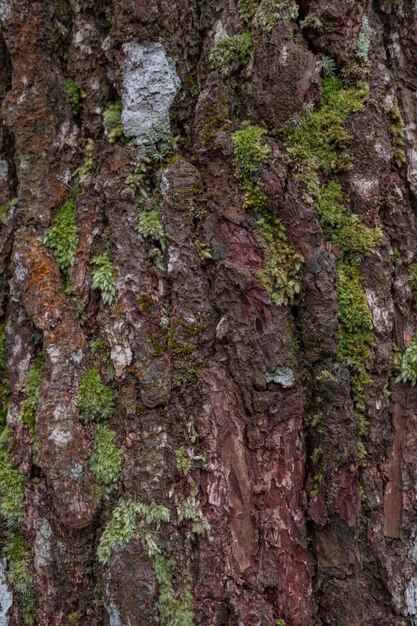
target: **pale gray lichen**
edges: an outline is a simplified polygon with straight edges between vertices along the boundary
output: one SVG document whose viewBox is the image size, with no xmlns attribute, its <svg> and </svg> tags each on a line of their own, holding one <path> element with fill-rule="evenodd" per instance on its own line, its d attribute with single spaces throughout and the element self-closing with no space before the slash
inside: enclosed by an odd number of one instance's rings
<svg viewBox="0 0 417 626">
<path fill-rule="evenodd" d="M 267 373 L 265 377 L 267 383 L 274 382 L 281 385 L 285 388 L 289 388 L 293 386 L 295 381 L 294 376 L 294 372 L 290 368 L 284 367 L 278 367 L 275 371 L 271 373 Z"/>
<path fill-rule="evenodd" d="M 122 99 L 122 123 L 126 137 L 131 138 L 134 144 L 139 147 L 139 156 L 143 156 L 152 147 L 159 143 L 167 143 L 170 138 L 170 130 L 169 111 L 180 86 L 180 80 L 176 72 L 175 64 L 172 59 L 168 57 L 163 46 L 157 42 L 138 43 L 130 42 L 123 45 L 123 50 L 125 57 L 122 67 L 123 80 Z"/>
<path fill-rule="evenodd" d="M 1 558 L 0 561 L 0 626 L 8 626 L 9 622 L 9 610 L 13 603 L 13 593 L 10 588 L 7 581 L 5 572 L 6 570 L 6 559 Z"/>
<path fill-rule="evenodd" d="M 0 22 L 4 24 L 11 18 L 12 10 L 12 6 L 10 0 L 0 0 Z"/>
</svg>

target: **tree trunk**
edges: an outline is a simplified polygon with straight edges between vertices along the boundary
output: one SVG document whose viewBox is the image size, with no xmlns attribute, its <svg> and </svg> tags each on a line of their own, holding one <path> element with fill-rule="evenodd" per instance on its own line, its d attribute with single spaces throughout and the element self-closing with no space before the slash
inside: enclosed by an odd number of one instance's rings
<svg viewBox="0 0 417 626">
<path fill-rule="evenodd" d="M 0 0 L 1 41 L 0 212 L 1 313 L 0 456 L 0 625 L 79 626 L 310 626 L 417 625 L 416 461 L 417 383 L 417 226 L 417 5 L 410 0 L 72 0 Z"/>
</svg>

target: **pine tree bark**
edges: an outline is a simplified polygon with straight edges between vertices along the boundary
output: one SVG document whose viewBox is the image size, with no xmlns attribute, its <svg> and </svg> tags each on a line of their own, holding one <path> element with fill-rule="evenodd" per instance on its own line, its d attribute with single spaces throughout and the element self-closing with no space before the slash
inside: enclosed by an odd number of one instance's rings
<svg viewBox="0 0 417 626">
<path fill-rule="evenodd" d="M 0 0 L 1 49 L 0 204 L 1 423 L 0 482 L 0 625 L 221 626 L 403 626 L 417 624 L 416 464 L 417 402 L 414 334 L 417 296 L 417 134 L 417 6 L 410 0 L 175 0 Z"/>
</svg>

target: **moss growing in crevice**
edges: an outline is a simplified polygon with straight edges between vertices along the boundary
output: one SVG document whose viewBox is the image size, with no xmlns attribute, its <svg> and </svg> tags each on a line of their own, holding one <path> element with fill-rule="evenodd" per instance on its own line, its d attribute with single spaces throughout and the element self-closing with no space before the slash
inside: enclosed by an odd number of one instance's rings
<svg viewBox="0 0 417 626">
<path fill-rule="evenodd" d="M 233 157 L 236 175 L 242 181 L 242 187 L 245 192 L 244 205 L 256 211 L 263 216 L 258 220 L 257 236 L 264 250 L 264 263 L 262 269 L 257 272 L 257 278 L 275 305 L 291 303 L 300 290 L 300 271 L 303 261 L 302 256 L 296 253 L 288 241 L 284 227 L 278 217 L 271 215 L 267 207 L 267 199 L 260 187 L 257 177 L 268 161 L 271 150 L 269 146 L 262 143 L 262 138 L 266 131 L 262 127 L 246 124 L 245 128 L 232 134 Z"/>
<path fill-rule="evenodd" d="M 252 47 L 252 41 L 250 32 L 244 32 L 244 33 L 232 36 L 224 35 L 214 46 L 209 57 L 211 67 L 225 77 L 229 75 L 234 71 L 246 66 L 250 62 Z"/>
<path fill-rule="evenodd" d="M 19 530 L 8 530 L 6 534 L 6 540 L 3 546 L 2 553 L 3 558 L 7 558 L 7 569 L 6 573 L 7 579 L 14 592 L 18 595 L 21 604 L 23 617 L 23 622 L 25 626 L 33 626 L 36 622 L 36 599 L 30 567 L 30 555 L 23 536 Z"/>
<path fill-rule="evenodd" d="M 78 404 L 80 412 L 80 417 L 85 421 L 91 421 L 102 422 L 111 418 L 115 410 L 114 397 L 112 390 L 105 386 L 102 382 L 100 374 L 95 367 L 86 371 L 81 378 L 79 387 L 78 398 Z"/>
<path fill-rule="evenodd" d="M 402 118 L 397 99 L 395 97 L 393 106 L 390 113 L 392 123 L 391 126 L 391 132 L 394 148 L 394 155 L 397 166 L 400 167 L 406 163 L 405 148 L 405 126 Z"/>
<path fill-rule="evenodd" d="M 151 559 L 158 584 L 159 590 L 157 605 L 161 626 L 193 626 L 193 614 L 192 579 L 188 561 L 184 563 L 174 556 L 164 554 L 160 544 L 158 533 L 162 524 L 170 522 L 170 513 L 166 507 L 152 503 L 148 504 L 128 499 L 121 501 L 113 512 L 112 518 L 102 535 L 97 551 L 99 562 L 105 565 L 110 561 L 112 553 L 116 546 L 126 544 L 135 536 L 139 538 L 145 551 Z"/>
<path fill-rule="evenodd" d="M 351 371 L 351 388 L 361 436 L 366 435 L 367 427 L 365 415 L 365 389 L 372 379 L 367 369 L 373 343 L 372 316 L 360 281 L 359 262 L 381 241 L 382 233 L 380 229 L 368 227 L 359 216 L 351 213 L 348 208 L 348 199 L 344 197 L 341 186 L 335 177 L 340 173 L 349 169 L 352 164 L 351 148 L 353 138 L 345 126 L 350 114 L 362 110 L 369 88 L 363 83 L 345 88 L 338 77 L 329 77 L 323 81 L 322 95 L 317 109 L 295 125 L 290 124 L 283 131 L 284 149 L 294 176 L 302 184 L 306 201 L 315 205 L 325 238 L 337 246 L 341 259 L 338 264 L 339 277 L 337 287 L 338 313 L 340 324 L 338 359 L 346 363 Z"/>
<path fill-rule="evenodd" d="M 17 594 L 22 611 L 24 626 L 33 626 L 36 622 L 36 603 L 29 563 L 29 552 L 20 529 L 24 520 L 24 501 L 23 484 L 26 478 L 11 466 L 6 448 L 9 438 L 9 432 L 6 427 L 0 436 L 0 515 L 6 525 L 6 534 L 5 541 L 2 547 L 1 556 L 7 560 L 6 577 L 13 590 Z"/>
<path fill-rule="evenodd" d="M 340 332 L 338 350 L 338 358 L 349 366 L 351 373 L 351 386 L 356 412 L 359 421 L 361 437 L 367 434 L 367 424 L 365 414 L 365 406 L 364 397 L 365 387 L 373 380 L 367 370 L 367 363 L 371 354 L 371 348 L 374 342 L 372 316 L 363 289 L 360 284 L 360 274 L 358 268 L 353 264 L 341 261 L 338 265 L 339 277 L 337 287 L 338 313 L 340 324 Z"/>
<path fill-rule="evenodd" d="M 76 213 L 76 206 L 74 198 L 79 188 L 73 188 L 69 198 L 63 205 L 55 217 L 53 225 L 46 230 L 43 240 L 44 245 L 51 249 L 60 268 L 64 273 L 74 263 L 75 251 L 78 243 L 78 239 L 76 221 L 75 217 Z"/>
<path fill-rule="evenodd" d="M 417 382 L 417 337 L 415 336 L 411 343 L 402 356 L 400 364 L 400 372 L 396 379 L 396 383 L 409 383 L 413 388 Z"/>
<path fill-rule="evenodd" d="M 81 101 L 84 96 L 85 98 L 85 93 L 77 86 L 73 79 L 68 77 L 64 79 L 65 86 L 70 102 L 73 113 L 76 115 L 79 113 L 81 105 Z"/>
<path fill-rule="evenodd" d="M 103 114 L 103 126 L 105 130 L 107 138 L 109 143 L 113 143 L 118 139 L 124 137 L 124 131 L 121 118 L 122 110 L 122 102 L 116 102 L 116 103 L 109 105 L 106 109 Z"/>
<path fill-rule="evenodd" d="M 32 438 L 35 436 L 35 425 L 36 413 L 40 396 L 39 390 L 43 378 L 44 360 L 43 356 L 41 355 L 34 360 L 27 371 L 25 383 L 23 390 L 26 397 L 21 406 L 21 412 L 19 418 L 21 422 L 26 425 Z"/>
<path fill-rule="evenodd" d="M 109 251 L 106 251 L 96 256 L 92 259 L 92 263 L 95 267 L 92 278 L 92 288 L 100 290 L 103 303 L 110 305 L 114 302 L 116 295 L 116 284 L 115 271 L 112 265 Z"/>
<path fill-rule="evenodd" d="M 3 322 L 0 325 L 0 433 L 4 427 L 5 428 L 9 401 L 10 391 L 7 369 L 5 346 L 5 326 Z"/>
<path fill-rule="evenodd" d="M 94 429 L 93 434 L 93 454 L 91 458 L 91 469 L 94 475 L 100 483 L 110 491 L 114 488 L 121 476 L 122 470 L 122 454 L 114 442 L 116 433 L 105 424 L 97 424 Z"/>
</svg>

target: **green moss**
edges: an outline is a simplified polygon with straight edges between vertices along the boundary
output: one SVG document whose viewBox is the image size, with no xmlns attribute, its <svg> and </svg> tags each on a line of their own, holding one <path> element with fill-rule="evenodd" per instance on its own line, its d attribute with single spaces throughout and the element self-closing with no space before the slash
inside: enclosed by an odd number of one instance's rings
<svg viewBox="0 0 417 626">
<path fill-rule="evenodd" d="M 26 375 L 25 385 L 23 391 L 26 397 L 21 406 L 21 412 L 19 418 L 21 422 L 27 426 L 32 437 L 35 435 L 35 427 L 36 413 L 40 397 L 40 387 L 43 378 L 44 362 L 43 356 L 38 356 L 33 362 L 29 368 Z"/>
<path fill-rule="evenodd" d="M 260 127 L 247 124 L 245 128 L 232 134 L 233 157 L 236 175 L 242 182 L 242 186 L 245 191 L 244 203 L 246 207 L 254 209 L 263 216 L 258 220 L 257 237 L 264 249 L 264 261 L 262 269 L 257 272 L 257 277 L 261 284 L 270 296 L 273 303 L 279 305 L 291 302 L 300 290 L 300 270 L 304 259 L 297 253 L 289 243 L 283 226 L 279 218 L 270 215 L 267 206 L 267 200 L 256 179 L 269 158 L 271 150 L 269 146 L 262 144 L 261 140 L 266 131 Z"/>
<path fill-rule="evenodd" d="M 140 310 L 142 314 L 147 314 L 151 312 L 153 304 L 153 300 L 152 299 L 149 295 L 145 293 L 141 293 L 138 297 L 139 305 Z"/>
<path fill-rule="evenodd" d="M 139 215 L 138 222 L 138 231 L 141 236 L 147 239 L 155 239 L 161 244 L 161 248 L 165 249 L 166 246 L 165 233 L 160 217 L 159 209 L 155 209 L 150 211 L 144 211 Z"/>
<path fill-rule="evenodd" d="M 90 137 L 86 143 L 84 151 L 84 160 L 78 171 L 79 181 L 81 185 L 85 182 L 92 168 L 94 160 L 94 142 Z"/>
<path fill-rule="evenodd" d="M 23 520 L 24 515 L 23 504 L 23 490 L 24 476 L 12 468 L 9 462 L 6 450 L 0 450 L 0 515 L 8 526 L 19 525 Z M 7 436 L 4 432 L 3 439 Z"/>
<path fill-rule="evenodd" d="M 412 341 L 409 347 L 407 348 L 402 357 L 400 367 L 400 372 L 396 379 L 396 383 L 409 383 L 413 388 L 417 382 L 417 337 L 415 336 Z"/>
<path fill-rule="evenodd" d="M 212 254 L 209 246 L 204 242 L 198 239 L 193 239 L 193 243 L 197 250 L 199 256 L 202 261 L 212 258 Z"/>
<path fill-rule="evenodd" d="M 391 126 L 391 134 L 393 139 L 395 160 L 398 167 L 400 167 L 406 163 L 405 148 L 405 126 L 402 118 L 397 99 L 395 97 L 393 106 L 390 113 L 392 123 Z"/>
<path fill-rule="evenodd" d="M 158 553 L 153 560 L 153 566 L 159 589 L 158 601 L 157 603 L 160 621 L 161 626 L 193 626 L 194 622 L 193 617 L 193 613 L 192 578 L 189 563 L 184 564 L 180 563 L 175 559 L 169 559 Z M 173 581 L 181 579 L 181 592 L 179 595 L 174 588 Z"/>
<path fill-rule="evenodd" d="M 15 206 L 16 206 L 17 201 L 17 197 L 0 206 L 0 222 L 3 224 L 7 224 L 9 211 Z"/>
<path fill-rule="evenodd" d="M 365 387 L 373 380 L 367 371 L 367 363 L 371 353 L 370 349 L 374 343 L 374 339 L 372 327 L 372 316 L 363 289 L 360 284 L 360 274 L 358 269 L 355 265 L 340 261 L 338 266 L 339 278 L 337 287 L 338 313 L 340 324 L 340 332 L 338 350 L 338 358 L 347 364 L 351 370 L 351 386 L 356 410 L 360 424 L 360 434 L 365 435 L 367 429 L 365 417 L 365 408 L 364 397 Z"/>
<path fill-rule="evenodd" d="M 53 225 L 46 230 L 43 240 L 44 245 L 51 249 L 54 255 L 56 261 L 63 272 L 74 263 L 76 247 L 78 243 L 78 239 L 76 221 L 76 205 L 72 196 L 63 205 L 55 217 Z"/>
<path fill-rule="evenodd" d="M 18 594 L 22 608 L 23 616 L 23 622 L 25 626 L 33 626 L 36 622 L 36 601 L 29 564 L 29 553 L 23 536 L 18 530 L 8 530 L 6 536 L 6 540 L 3 546 L 2 557 L 7 559 L 7 566 L 6 577 L 14 592 Z"/>
<path fill-rule="evenodd" d="M 122 112 L 122 106 L 121 102 L 117 102 L 108 106 L 103 115 L 103 126 L 106 132 L 107 138 L 110 143 L 114 143 L 118 139 L 124 137 L 124 133 L 121 116 Z"/>
<path fill-rule="evenodd" d="M 363 108 L 368 89 L 363 83 L 346 89 L 339 78 L 331 77 L 324 80 L 321 99 L 318 108 L 297 125 L 289 125 L 283 132 L 284 146 L 293 174 L 304 186 L 306 199 L 315 205 L 325 237 L 337 246 L 342 256 L 338 266 L 339 277 L 337 291 L 340 331 L 338 351 L 338 358 L 349 366 L 351 374 L 351 387 L 356 411 L 360 425 L 360 435 L 366 434 L 367 428 L 365 416 L 365 388 L 372 380 L 367 368 L 373 342 L 372 318 L 360 280 L 358 261 L 380 242 L 382 234 L 379 228 L 370 228 L 364 224 L 359 216 L 350 213 L 340 184 L 334 178 L 337 174 L 351 168 L 352 158 L 349 151 L 353 140 L 345 125 L 350 115 Z"/>
<path fill-rule="evenodd" d="M 367 61 L 369 56 L 370 44 L 370 40 L 369 19 L 365 14 L 362 18 L 362 23 L 358 38 L 357 45 L 357 50 L 356 54 L 357 58 L 363 61 Z"/>
<path fill-rule="evenodd" d="M 325 176 L 333 175 L 349 168 L 351 164 L 349 149 L 352 143 L 352 138 L 345 126 L 348 117 L 353 113 L 362 109 L 368 92 L 368 86 L 362 83 L 354 87 L 344 88 L 340 79 L 333 77 L 323 80 L 321 100 L 317 109 L 303 119 L 296 125 L 290 124 L 283 130 L 284 148 L 289 158 L 292 169 L 295 173 L 309 174 L 322 172 Z"/>
<path fill-rule="evenodd" d="M 93 272 L 92 288 L 101 290 L 101 296 L 103 303 L 111 305 L 113 303 L 116 296 L 116 284 L 115 273 L 111 261 L 109 252 L 107 251 L 93 258 L 92 261 L 96 268 Z"/>
<path fill-rule="evenodd" d="M 267 145 L 263 144 L 261 141 L 266 132 L 264 128 L 246 123 L 244 129 L 234 132 L 231 136 L 233 152 L 233 158 L 237 177 L 241 179 L 246 184 L 251 184 L 254 176 L 259 174 L 263 166 L 267 163 L 272 149 Z"/>
<path fill-rule="evenodd" d="M 91 470 L 100 483 L 109 489 L 113 488 L 120 478 L 122 471 L 122 456 L 120 451 L 114 442 L 116 434 L 113 430 L 109 429 L 106 424 L 97 424 L 94 429 L 93 434 L 93 455 L 91 458 Z"/>
<path fill-rule="evenodd" d="M 288 20 L 296 20 L 298 16 L 298 6 L 294 0 L 262 0 L 255 16 L 255 23 L 260 30 L 264 32 L 271 32 L 280 19 Z"/>
<path fill-rule="evenodd" d="M 245 66 L 249 63 L 251 56 L 252 42 L 250 32 L 244 32 L 244 33 L 230 37 L 226 35 L 217 42 L 210 53 L 209 60 L 212 68 L 216 70 L 223 76 L 227 76 L 235 70 Z"/>
<path fill-rule="evenodd" d="M 330 181 L 327 185 L 318 189 L 313 191 L 316 202 L 316 207 L 324 233 L 327 239 L 335 243 L 340 251 L 344 254 L 356 258 L 365 256 L 371 249 L 380 243 L 382 235 L 380 228 L 370 228 L 363 224 L 359 216 L 354 214 L 349 213 L 345 204 L 341 186 L 337 181 Z"/>
<path fill-rule="evenodd" d="M 158 534 L 161 524 L 169 522 L 170 518 L 169 510 L 164 506 L 153 504 L 146 504 L 132 500 L 122 500 L 113 512 L 112 518 L 105 530 L 100 540 L 97 553 L 99 562 L 105 565 L 110 561 L 112 553 L 116 546 L 125 544 L 135 536 L 139 537 L 144 549 L 152 560 L 153 566 L 159 589 L 159 595 L 157 604 L 161 626 L 193 626 L 192 597 L 192 581 L 189 563 L 183 564 L 174 558 L 168 558 L 163 554 L 158 541 Z M 174 589 L 174 581 L 180 581 L 180 590 Z"/>
<path fill-rule="evenodd" d="M 0 433 L 6 425 L 6 423 L 10 391 L 7 368 L 5 345 L 5 327 L 4 323 L 0 323 Z"/>
<path fill-rule="evenodd" d="M 408 269 L 409 273 L 409 281 L 413 296 L 413 302 L 415 306 L 417 303 L 417 263 L 411 263 Z"/>
<path fill-rule="evenodd" d="M 238 10 L 241 17 L 243 21 L 248 22 L 253 18 L 261 1 L 262 0 L 238 0 Z"/>
<path fill-rule="evenodd" d="M 303 262 L 303 257 L 295 252 L 293 248 L 288 242 L 283 225 L 278 218 L 261 218 L 258 222 L 257 238 L 264 244 L 264 261 L 262 269 L 256 273 L 259 281 L 269 295 L 273 303 L 279 306 L 293 301 L 295 297 L 300 291 L 301 287 L 300 278 L 300 272 Z"/>
<path fill-rule="evenodd" d="M 129 499 L 120 501 L 114 510 L 110 521 L 103 533 L 100 540 L 97 552 L 99 562 L 104 565 L 109 562 L 114 548 L 119 544 L 125 544 L 142 531 L 142 537 L 151 556 L 155 553 L 159 552 L 158 548 L 154 545 L 155 540 L 153 539 L 152 534 L 148 533 L 148 542 L 145 534 L 152 525 L 157 531 L 161 523 L 169 521 L 170 517 L 169 511 L 166 507 L 152 503 L 149 505 Z"/>
<path fill-rule="evenodd" d="M 65 78 L 64 80 L 66 89 L 70 102 L 72 110 L 74 114 L 78 114 L 80 109 L 82 95 L 82 91 L 71 78 Z"/>
<path fill-rule="evenodd" d="M 115 409 L 114 396 L 112 390 L 105 386 L 101 380 L 100 374 L 96 368 L 91 368 L 84 373 L 80 381 L 78 397 L 78 404 L 81 418 L 86 421 L 95 421 L 100 422 L 105 421 L 111 418 Z"/>
<path fill-rule="evenodd" d="M 115 374 L 113 362 L 111 356 L 111 351 L 109 345 L 105 341 L 102 335 L 99 335 L 98 337 L 91 341 L 90 346 L 93 356 L 95 365 L 99 364 L 105 371 L 106 375 L 108 379 L 113 379 Z"/>
</svg>

